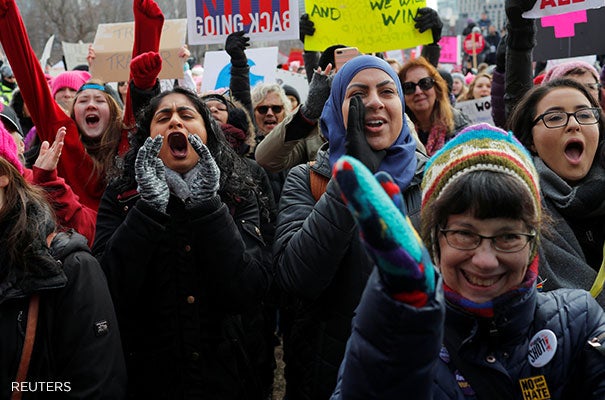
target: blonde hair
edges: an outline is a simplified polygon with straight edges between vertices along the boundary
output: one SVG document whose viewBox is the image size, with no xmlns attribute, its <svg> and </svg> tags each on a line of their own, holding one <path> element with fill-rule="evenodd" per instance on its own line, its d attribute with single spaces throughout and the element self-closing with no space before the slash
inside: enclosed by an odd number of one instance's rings
<svg viewBox="0 0 605 400">
<path fill-rule="evenodd" d="M 252 88 L 251 94 L 252 106 L 253 110 L 264 100 L 269 93 L 277 93 L 283 104 L 282 104 L 286 112 L 286 113 L 290 113 L 292 109 L 292 105 L 291 102 L 286 95 L 284 90 L 279 84 L 275 83 L 259 83 Z"/>
</svg>

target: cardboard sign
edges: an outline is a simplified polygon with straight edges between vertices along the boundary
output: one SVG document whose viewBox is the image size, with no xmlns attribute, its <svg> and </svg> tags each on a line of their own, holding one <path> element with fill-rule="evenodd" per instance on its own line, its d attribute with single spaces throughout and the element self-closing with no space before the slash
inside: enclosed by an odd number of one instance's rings
<svg viewBox="0 0 605 400">
<path fill-rule="evenodd" d="M 83 65 L 88 65 L 87 59 L 89 43 L 84 43 L 80 41 L 79 43 L 69 43 L 63 41 L 62 43 L 63 53 L 67 70 L 72 70 L 75 66 L 85 64 Z"/>
<path fill-rule="evenodd" d="M 469 118 L 473 124 L 482 123 L 494 124 L 491 112 L 491 96 L 487 96 L 479 99 L 457 102 L 454 107 L 459 110 L 463 112 Z"/>
<path fill-rule="evenodd" d="M 425 7 L 427 1 L 421 0 L 305 0 L 306 12 L 316 28 L 314 35 L 305 38 L 305 50 L 323 51 L 331 45 L 340 44 L 358 48 L 362 53 L 381 52 L 391 50 L 411 48 L 421 44 L 433 43 L 432 32 L 428 30 L 421 34 L 414 26 L 415 23 L 413 19 L 417 12 L 418 8 Z"/>
<path fill-rule="evenodd" d="M 45 67 L 51 54 L 53 43 L 54 43 L 55 35 L 51 35 L 47 41 L 44 47 L 43 52 L 40 59 L 40 62 L 43 68 Z"/>
<path fill-rule="evenodd" d="M 128 23 L 99 24 L 93 45 L 96 57 L 90 67 L 91 76 L 106 82 L 127 81 L 129 77 L 129 70 L 134 39 L 134 22 Z M 164 23 L 160 43 L 160 54 L 162 58 L 162 69 L 159 75 L 159 79 L 167 79 L 182 78 L 184 74 L 183 68 L 184 60 L 178 57 L 179 50 L 185 43 L 187 19 L 178 19 L 176 20 L 166 20 Z"/>
<path fill-rule="evenodd" d="M 605 19 L 605 8 L 599 8 L 567 14 L 560 16 L 546 17 L 536 22 L 537 28 L 537 44 L 533 51 L 533 59 L 537 61 L 545 61 L 551 59 L 556 59 L 598 54 L 605 54 L 605 40 L 602 40 L 603 30 L 601 24 Z M 570 16 L 581 17 L 581 13 L 585 13 L 585 17 L 579 20 Z M 564 35 L 561 30 L 566 32 Z"/>
<path fill-rule="evenodd" d="M 522 16 L 526 18 L 538 18 L 546 16 L 559 15 L 582 10 L 601 8 L 605 6 L 605 0 L 537 0 L 533 8 L 528 11 L 523 13 Z"/>
<path fill-rule="evenodd" d="M 202 81 L 201 92 L 218 91 L 229 87 L 231 75 L 230 70 L 231 70 L 230 57 L 225 51 L 213 51 L 205 53 L 204 64 L 204 76 Z M 275 82 L 275 73 L 277 62 L 278 47 L 268 47 L 266 48 L 255 48 L 245 50 L 250 68 L 249 75 L 251 88 L 259 82 Z"/>
<path fill-rule="evenodd" d="M 306 102 L 308 95 L 309 84 L 306 77 L 306 74 L 302 74 L 284 70 L 282 69 L 277 69 L 275 77 L 276 77 L 276 82 L 283 86 L 284 84 L 291 86 L 296 89 L 300 97 L 300 104 Z"/>
<path fill-rule="evenodd" d="M 221 44 L 225 43 L 227 36 L 234 32 L 245 31 L 252 41 L 280 40 L 299 39 L 299 17 L 297 0 L 252 0 L 248 1 L 230 0 L 187 0 L 187 13 L 189 44 Z"/>
</svg>

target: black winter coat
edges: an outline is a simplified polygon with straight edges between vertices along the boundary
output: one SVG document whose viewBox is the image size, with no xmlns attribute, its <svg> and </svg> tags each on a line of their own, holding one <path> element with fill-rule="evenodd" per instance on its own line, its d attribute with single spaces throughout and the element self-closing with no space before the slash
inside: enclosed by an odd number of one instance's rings
<svg viewBox="0 0 605 400">
<path fill-rule="evenodd" d="M 96 259 L 91 255 L 85 238 L 73 231 L 56 235 L 51 246 L 51 252 L 58 261 L 57 268 L 48 269 L 43 276 L 30 276 L 19 285 L 5 281 L 0 284 L 0 399 L 10 399 L 11 384 L 15 379 L 23 347 L 30 299 L 32 292 L 40 295 L 36 336 L 27 377 L 24 386 L 23 399 L 124 399 L 126 392 L 126 372 L 117 321 L 105 277 Z M 53 384 L 42 389 L 44 381 Z"/>
<path fill-rule="evenodd" d="M 298 299 L 297 309 L 290 335 L 284 345 L 286 367 L 287 395 L 289 400 L 308 399 L 319 400 L 328 399 L 335 387 L 338 368 L 344 356 L 346 342 L 350 334 L 351 320 L 373 266 L 372 262 L 360 240 L 356 223 L 340 197 L 340 192 L 335 182 L 329 181 L 326 191 L 316 204 L 310 188 L 309 166 L 305 164 L 292 167 L 284 186 L 279 208 L 274 249 L 274 283 L 287 295 Z M 417 172 L 412 183 L 404 194 L 409 216 L 416 221 L 420 210 L 420 184 L 424 163 L 419 160 Z M 311 168 L 328 178 L 331 172 L 326 151 L 320 150 L 315 164 Z"/>
<path fill-rule="evenodd" d="M 259 228 L 259 211 L 256 199 L 243 199 L 237 208 L 230 211 L 218 195 L 193 209 L 187 209 L 179 198 L 171 194 L 166 214 L 153 209 L 143 201 L 135 190 L 120 193 L 111 184 L 105 192 L 99 208 L 94 252 L 106 273 L 120 323 L 129 376 L 129 396 L 140 399 L 251 399 L 256 386 L 242 341 L 244 333 L 237 314 L 258 305 L 269 284 L 267 269 L 270 253 L 265 247 Z"/>
</svg>

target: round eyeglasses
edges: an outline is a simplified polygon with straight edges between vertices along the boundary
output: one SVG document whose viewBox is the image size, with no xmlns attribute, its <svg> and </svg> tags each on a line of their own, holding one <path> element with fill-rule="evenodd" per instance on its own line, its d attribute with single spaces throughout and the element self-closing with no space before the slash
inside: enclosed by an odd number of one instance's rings
<svg viewBox="0 0 605 400">
<path fill-rule="evenodd" d="M 486 236 L 465 230 L 459 230 L 439 229 L 444 236 L 449 246 L 459 250 L 473 250 L 478 248 L 481 244 L 484 238 L 491 241 L 491 246 L 496 250 L 505 253 L 513 253 L 518 252 L 525 248 L 529 242 L 530 242 L 536 237 L 536 233 L 506 233 L 493 236 Z"/>
<path fill-rule="evenodd" d="M 541 119 L 547 128 L 556 128 L 566 126 L 569 121 L 569 117 L 573 116 L 580 125 L 591 125 L 595 124 L 600 120 L 601 112 L 601 108 L 584 108 L 586 109 L 581 109 L 574 112 L 554 111 L 547 112 L 540 115 L 533 121 L 533 125 L 536 125 Z"/>
</svg>

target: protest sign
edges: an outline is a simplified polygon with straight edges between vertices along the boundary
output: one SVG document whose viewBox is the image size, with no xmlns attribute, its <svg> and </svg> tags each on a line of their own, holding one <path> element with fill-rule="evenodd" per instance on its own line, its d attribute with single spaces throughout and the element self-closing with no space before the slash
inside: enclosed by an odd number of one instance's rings
<svg viewBox="0 0 605 400">
<path fill-rule="evenodd" d="M 187 0 L 187 13 L 189 44 L 216 44 L 225 43 L 227 36 L 234 32 L 245 31 L 252 41 L 299 39 L 299 17 L 297 0 L 253 0 L 249 1 L 229 0 Z"/>
<path fill-rule="evenodd" d="M 521 14 L 526 18 L 540 18 L 546 16 L 558 15 L 583 10 L 600 8 L 605 6 L 605 0 L 537 0 L 533 8 L 530 10 Z"/>
<path fill-rule="evenodd" d="M 51 54 L 53 43 L 54 43 L 55 35 L 51 35 L 47 41 L 43 50 L 40 60 L 41 65 L 43 68 L 47 66 L 46 65 Z"/>
<path fill-rule="evenodd" d="M 90 71 L 93 77 L 108 82 L 125 81 L 129 80 L 129 68 L 132 55 L 132 48 L 134 40 L 134 22 L 128 23 L 99 24 L 93 44 L 96 56 L 90 67 Z M 184 60 L 178 58 L 178 52 L 185 43 L 186 27 L 187 19 L 178 19 L 174 20 L 165 20 L 160 41 L 160 54 L 162 58 L 162 68 L 158 78 L 163 79 L 183 78 L 183 70 Z"/>
<path fill-rule="evenodd" d="M 281 85 L 288 85 L 293 87 L 298 92 L 300 99 L 301 104 L 307 101 L 308 93 L 309 84 L 307 80 L 306 74 L 302 74 L 289 71 L 281 69 L 277 69 L 275 77 L 277 83 Z"/>
<path fill-rule="evenodd" d="M 347 46 L 357 47 L 362 53 L 381 52 L 391 50 L 411 48 L 421 44 L 433 43 L 432 34 L 430 30 L 420 33 L 414 26 L 414 18 L 419 8 L 426 6 L 426 1 L 422 0 L 305 0 L 306 12 L 316 28 L 314 35 L 305 38 L 305 49 L 309 50 L 322 51 L 333 44 L 343 44 Z"/>
<path fill-rule="evenodd" d="M 439 44 L 441 47 L 441 51 L 439 61 L 439 63 L 451 64 L 460 65 L 461 63 L 460 57 L 461 53 L 460 48 L 460 40 L 458 36 L 443 36 L 439 42 Z"/>
<path fill-rule="evenodd" d="M 544 17 L 537 21 L 537 44 L 533 51 L 533 59 L 539 61 L 588 55 L 605 54 L 605 40 L 601 40 L 603 32 L 600 22 L 605 20 L 605 8 L 601 8 L 575 12 L 557 16 Z"/>
<path fill-rule="evenodd" d="M 459 110 L 463 112 L 470 119 L 473 124 L 480 123 L 487 123 L 493 125 L 494 124 L 491 112 L 491 96 L 488 96 L 472 100 L 456 102 L 454 107 Z"/>
<path fill-rule="evenodd" d="M 64 58 L 67 70 L 72 70 L 76 66 L 84 64 L 84 65 L 88 65 L 87 59 L 89 43 L 84 43 L 80 41 L 79 43 L 71 43 L 62 41 L 62 45 Z"/>
<path fill-rule="evenodd" d="M 204 74 L 201 88 L 201 92 L 215 91 L 229 87 L 231 72 L 230 56 L 224 51 L 213 51 L 206 52 L 204 60 Z M 250 68 L 249 75 L 251 87 L 260 82 L 275 82 L 275 75 L 278 47 L 268 47 L 266 48 L 260 48 L 246 49 L 245 51 Z"/>
</svg>

